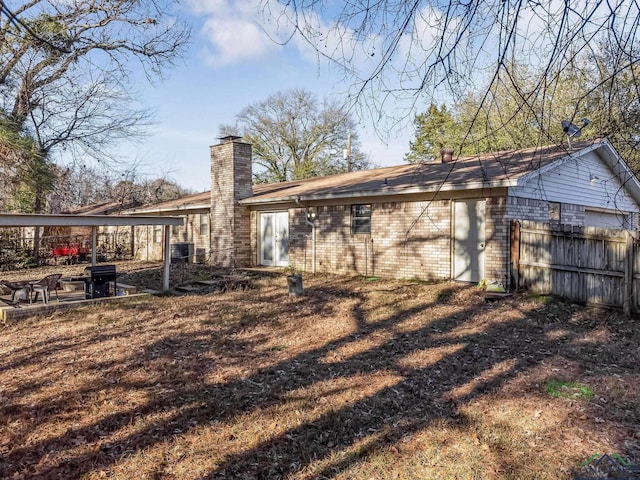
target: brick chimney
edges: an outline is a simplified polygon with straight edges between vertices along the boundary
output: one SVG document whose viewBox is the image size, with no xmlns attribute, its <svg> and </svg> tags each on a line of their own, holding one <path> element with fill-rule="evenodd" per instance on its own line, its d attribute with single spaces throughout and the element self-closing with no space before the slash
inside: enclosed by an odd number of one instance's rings
<svg viewBox="0 0 640 480">
<path fill-rule="evenodd" d="M 440 152 L 440 156 L 442 164 L 443 163 L 448 163 L 453 161 L 453 157 L 454 149 L 450 147 L 443 147 Z"/>
<path fill-rule="evenodd" d="M 250 229 L 250 212 L 246 207 L 239 205 L 238 201 L 252 195 L 252 152 L 251 145 L 240 141 L 242 137 L 230 136 L 220 138 L 220 143 L 210 147 L 211 163 L 211 219 L 210 223 L 211 247 L 211 263 L 229 268 L 250 266 L 251 262 Z"/>
</svg>

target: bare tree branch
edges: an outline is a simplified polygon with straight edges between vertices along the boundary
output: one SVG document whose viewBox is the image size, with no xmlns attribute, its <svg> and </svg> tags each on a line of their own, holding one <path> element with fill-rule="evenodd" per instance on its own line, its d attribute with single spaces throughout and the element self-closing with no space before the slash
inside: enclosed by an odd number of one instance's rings
<svg viewBox="0 0 640 480">
<path fill-rule="evenodd" d="M 569 0 L 565 2 L 514 0 L 495 2 L 451 0 L 440 4 L 425 0 L 398 1 L 351 0 L 337 8 L 320 0 L 263 0 L 263 14 L 273 16 L 276 11 L 280 36 L 288 41 L 301 40 L 315 49 L 319 59 L 328 59 L 351 79 L 350 99 L 364 115 L 378 119 L 377 125 L 393 127 L 411 117 L 415 110 L 448 99 L 455 102 L 476 91 L 479 85 L 491 87 L 502 78 L 515 78 L 512 65 L 529 65 L 535 73 L 536 94 L 550 95 L 546 89 L 560 73 L 569 68 L 579 59 L 600 48 L 596 45 L 606 39 L 614 49 L 632 55 L 626 65 L 619 64 L 620 69 L 627 70 L 637 61 L 640 6 L 634 0 Z M 528 110 L 532 93 L 523 91 L 522 108 Z M 582 106 L 588 95 L 585 91 L 585 97 L 576 99 Z M 480 106 L 493 101 L 488 95 Z"/>
<path fill-rule="evenodd" d="M 105 161 L 119 138 L 135 138 L 145 133 L 145 128 L 149 123 L 150 111 L 137 107 L 129 80 L 131 69 L 141 68 L 150 81 L 160 78 L 185 49 L 189 38 L 189 28 L 176 16 L 175 2 L 168 0 L 94 0 L 72 1 L 44 0 L 2 2 L 4 15 L 0 12 L 0 118 L 9 130 L 20 136 L 33 139 L 39 156 L 51 163 L 61 151 Z M 40 204 L 45 191 L 39 188 Z"/>
</svg>

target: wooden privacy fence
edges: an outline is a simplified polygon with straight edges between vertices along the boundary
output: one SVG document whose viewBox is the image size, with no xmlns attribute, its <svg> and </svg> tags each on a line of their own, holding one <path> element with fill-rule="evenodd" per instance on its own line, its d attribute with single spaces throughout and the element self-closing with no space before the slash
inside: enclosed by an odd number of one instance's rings
<svg viewBox="0 0 640 480">
<path fill-rule="evenodd" d="M 605 228 L 556 225 L 526 221 L 511 221 L 511 287 L 528 289 L 537 293 L 558 295 L 574 301 L 624 309 L 626 314 L 640 311 L 640 264 L 639 245 L 637 232 Z"/>
</svg>

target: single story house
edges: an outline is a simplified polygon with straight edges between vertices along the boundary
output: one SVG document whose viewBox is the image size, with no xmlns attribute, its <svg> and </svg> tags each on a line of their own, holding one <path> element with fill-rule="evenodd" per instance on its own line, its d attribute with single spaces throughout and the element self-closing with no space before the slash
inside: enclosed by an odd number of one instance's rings
<svg viewBox="0 0 640 480">
<path fill-rule="evenodd" d="M 229 267 L 264 266 L 288 267 L 296 271 L 337 273 L 438 280 L 450 279 L 472 282 L 487 278 L 509 285 L 510 255 L 510 220 L 525 220 L 583 226 L 637 229 L 640 209 L 640 182 L 607 140 L 574 142 L 573 149 L 560 145 L 455 158 L 444 156 L 440 162 L 409 164 L 280 183 L 252 185 L 252 154 L 250 145 L 231 135 L 210 148 L 212 190 L 161 203 L 127 210 L 121 214 L 182 217 L 184 226 L 171 228 L 171 254 L 193 261 L 214 263 Z M 142 226 L 133 231 L 134 257 L 145 260 L 162 260 L 162 227 Z"/>
<path fill-rule="evenodd" d="M 210 227 L 211 193 L 209 191 L 185 196 L 179 199 L 162 202 L 157 204 L 141 206 L 123 211 L 121 215 L 143 215 L 149 217 L 162 217 L 167 216 L 183 218 L 183 224 L 171 226 L 170 240 L 172 245 L 171 252 L 172 257 L 191 262 L 196 261 L 203 264 L 208 256 L 211 242 Z M 155 261 L 163 259 L 163 227 L 159 225 L 147 225 L 136 227 L 133 232 L 133 257 L 139 260 Z"/>
<path fill-rule="evenodd" d="M 258 265 L 288 267 L 300 271 L 327 272 L 436 280 L 450 279 L 473 282 L 486 278 L 509 284 L 509 264 L 510 220 L 515 219 L 636 229 L 640 210 L 640 182 L 606 139 L 574 143 L 572 150 L 565 144 L 457 158 L 445 157 L 438 163 L 409 164 L 281 183 L 252 185 L 251 146 L 237 137 L 224 137 L 219 144 L 211 147 L 211 214 L 210 261 L 231 267 Z"/>
</svg>

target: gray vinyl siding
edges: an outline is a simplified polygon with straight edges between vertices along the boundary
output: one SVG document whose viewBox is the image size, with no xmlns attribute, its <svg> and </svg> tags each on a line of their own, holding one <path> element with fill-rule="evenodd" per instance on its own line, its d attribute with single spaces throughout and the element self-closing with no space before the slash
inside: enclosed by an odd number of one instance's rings
<svg viewBox="0 0 640 480">
<path fill-rule="evenodd" d="M 638 206 L 623 187 L 612 171 L 600 159 L 596 153 L 590 152 L 580 158 L 560 160 L 555 167 L 537 174 L 528 175 L 518 180 L 518 186 L 509 188 L 508 196 L 517 198 L 541 200 L 547 202 L 558 202 L 562 204 L 579 205 L 584 207 L 623 212 L 638 212 Z M 513 211 L 513 217 L 518 214 Z"/>
</svg>

